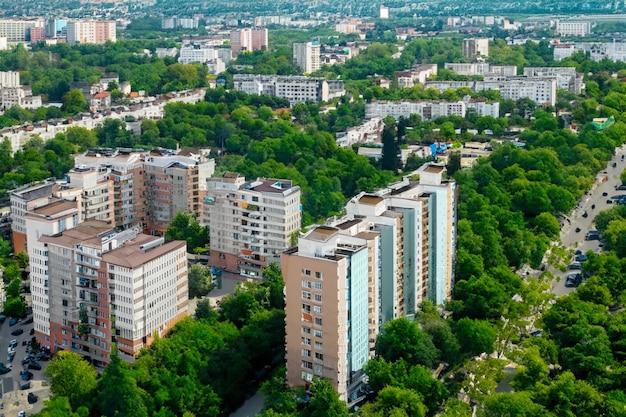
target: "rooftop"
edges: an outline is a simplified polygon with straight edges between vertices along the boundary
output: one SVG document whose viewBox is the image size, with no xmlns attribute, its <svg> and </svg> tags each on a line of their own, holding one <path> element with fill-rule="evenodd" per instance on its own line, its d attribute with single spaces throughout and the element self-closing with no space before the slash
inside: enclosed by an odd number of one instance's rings
<svg viewBox="0 0 626 417">
<path fill-rule="evenodd" d="M 123 246 L 106 253 L 102 257 L 103 261 L 112 264 L 132 269 L 139 267 L 148 262 L 157 258 L 186 246 L 186 242 L 178 240 L 165 243 L 144 249 L 144 245 L 154 243 L 161 240 L 160 238 L 143 234 L 138 234 L 134 239 L 124 242 Z"/>
<path fill-rule="evenodd" d="M 94 220 L 89 220 L 82 223 L 78 226 L 53 236 L 42 236 L 39 240 L 40 242 L 73 248 L 77 245 L 98 246 L 102 245 L 102 236 L 108 232 L 113 233 L 113 228 L 107 222 Z"/>
<path fill-rule="evenodd" d="M 371 205 L 374 205 L 378 204 L 384 200 L 382 197 L 375 196 L 369 195 L 364 195 L 359 199 L 359 203 Z"/>
<path fill-rule="evenodd" d="M 37 215 L 49 217 L 60 214 L 72 209 L 77 209 L 77 204 L 75 201 L 59 200 L 40 207 L 31 211 Z"/>
</svg>

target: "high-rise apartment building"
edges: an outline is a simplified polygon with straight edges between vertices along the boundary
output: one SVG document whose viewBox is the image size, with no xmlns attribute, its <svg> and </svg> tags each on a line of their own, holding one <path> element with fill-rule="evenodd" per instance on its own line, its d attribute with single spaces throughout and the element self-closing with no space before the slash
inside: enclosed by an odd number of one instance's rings
<svg viewBox="0 0 626 417">
<path fill-rule="evenodd" d="M 261 50 L 268 47 L 268 30 L 265 28 L 243 28 L 231 32 L 230 36 L 231 50 L 235 56 L 244 51 L 250 51 Z"/>
<path fill-rule="evenodd" d="M 46 180 L 46 181 L 25 185 L 16 189 L 9 191 L 9 195 L 11 208 L 11 218 L 12 240 L 14 252 L 17 253 L 27 250 L 26 227 L 25 215 L 36 208 L 48 204 L 52 198 L 52 190 L 55 184 L 54 180 Z"/>
<path fill-rule="evenodd" d="M 320 376 L 330 379 L 343 400 L 350 402 L 362 394 L 363 366 L 374 354 L 376 336 L 384 323 L 397 317 L 412 317 L 426 299 L 440 305 L 449 299 L 454 282 L 453 270 L 456 240 L 456 187 L 454 182 L 443 178 L 444 166 L 429 164 L 416 171 L 420 176 L 419 182 L 412 182 L 407 178 L 373 194 L 362 193 L 350 200 L 346 208 L 347 216 L 338 220 L 334 219 L 326 226 L 316 227 L 300 238 L 297 246 L 283 253 L 282 263 L 286 297 L 286 331 L 287 381 L 291 386 L 305 385 Z"/>
<path fill-rule="evenodd" d="M 467 38 L 463 39 L 462 48 L 462 52 L 464 57 L 468 59 L 473 59 L 479 56 L 488 57 L 489 39 L 487 38 Z"/>
<path fill-rule="evenodd" d="M 31 43 L 32 44 L 36 43 L 40 41 L 45 40 L 46 36 L 45 35 L 45 27 L 30 27 L 29 30 L 29 39 Z"/>
<path fill-rule="evenodd" d="M 115 42 L 116 40 L 116 22 L 107 20 L 72 20 L 67 22 L 66 30 L 67 32 L 67 43 L 72 44 L 81 43 L 85 44 L 96 43 L 104 43 L 108 41 Z"/>
<path fill-rule="evenodd" d="M 238 273 L 245 277 L 262 278 L 261 270 L 272 262 L 280 263 L 281 253 L 291 246 L 292 236 L 300 230 L 301 222 L 300 187 L 294 186 L 290 180 L 260 178 L 247 182 L 244 177 L 236 173 L 225 173 L 223 177 L 210 178 L 207 182 L 208 187 L 204 205 L 202 223 L 209 226 L 211 247 L 210 264 L 215 267 Z"/>
<path fill-rule="evenodd" d="M 192 214 L 197 217 L 201 215 L 202 200 L 206 193 L 207 179 L 213 175 L 215 168 L 215 159 L 209 159 L 204 155 L 198 155 L 194 157 L 179 155 L 163 155 L 153 152 L 145 157 L 144 164 L 145 171 L 146 219 L 147 226 L 145 230 L 150 234 L 163 236 L 168 227 L 170 222 L 180 211 Z"/>
<path fill-rule="evenodd" d="M 74 199 L 78 202 L 79 220 L 81 222 L 88 220 L 100 220 L 114 227 L 114 205 L 113 184 L 110 180 L 110 172 L 107 168 L 93 169 L 88 167 L 80 166 L 72 169 L 66 174 L 69 181 L 65 183 L 59 183 L 53 190 L 53 196 L 68 199 Z"/>
<path fill-rule="evenodd" d="M 130 229 L 118 233 L 107 224 L 99 221 L 88 221 L 67 230 L 51 227 L 58 223 L 40 216 L 52 213 L 52 207 L 47 207 L 29 217 L 29 255 L 39 269 L 33 278 L 37 280 L 33 300 L 35 334 L 39 342 L 55 351 L 62 349 L 88 356 L 98 367 L 108 364 L 111 343 L 116 341 L 122 358 L 132 361 L 141 348 L 149 346 L 155 334 L 164 335 L 181 319 L 186 316 L 188 299 L 186 241 L 163 242 L 163 238 L 146 235 Z M 59 219 L 76 214 L 69 210 L 69 202 L 60 202 L 55 208 Z M 68 205 L 68 210 L 62 211 L 63 205 Z M 39 281 L 43 281 L 43 288 L 39 288 Z"/>
<path fill-rule="evenodd" d="M 321 67 L 320 57 L 321 55 L 319 41 L 316 40 L 312 42 L 300 43 L 293 43 L 293 62 L 295 66 L 301 69 L 303 73 L 308 74 L 318 71 Z"/>
<path fill-rule="evenodd" d="M 35 27 L 44 27 L 45 25 L 43 19 L 33 19 L 29 20 L 15 19 L 0 19 L 0 37 L 6 37 L 9 44 L 14 44 L 22 42 L 26 42 L 28 35 L 29 37 L 30 28 Z"/>
<path fill-rule="evenodd" d="M 249 94 L 264 94 L 284 98 L 288 100 L 291 105 L 301 102 L 315 102 L 326 101 L 343 96 L 345 92 L 343 80 L 328 80 L 318 77 L 294 76 L 260 75 L 256 74 L 235 74 L 233 78 L 235 91 L 243 91 Z"/>
</svg>

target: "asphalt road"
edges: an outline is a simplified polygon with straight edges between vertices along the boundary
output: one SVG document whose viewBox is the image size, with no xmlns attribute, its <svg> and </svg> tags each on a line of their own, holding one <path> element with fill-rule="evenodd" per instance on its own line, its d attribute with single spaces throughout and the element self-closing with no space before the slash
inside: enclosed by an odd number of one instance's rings
<svg viewBox="0 0 626 417">
<path fill-rule="evenodd" d="M 626 156 L 626 147 L 616 148 L 615 156 L 608 164 L 606 169 L 599 174 L 593 187 L 581 200 L 579 204 L 565 220 L 561 232 L 561 241 L 564 246 L 570 248 L 572 252 L 578 249 L 585 253 L 590 250 L 599 253 L 603 250 L 599 240 L 584 240 L 588 230 L 595 230 L 594 220 L 596 214 L 613 206 L 615 201 L 611 205 L 606 201 L 620 195 L 626 195 L 626 191 L 616 191 L 615 187 L 621 184 L 620 175 L 622 171 L 626 166 L 626 160 L 622 160 L 622 155 Z M 563 273 L 556 270 L 556 275 L 561 279 L 553 282 L 553 291 L 558 297 L 574 290 L 574 288 L 565 288 L 565 279 L 567 275 L 577 271 L 567 271 Z M 586 218 L 582 216 L 585 212 L 589 215 Z M 615 169 L 613 163 L 617 164 Z M 576 232 L 577 227 L 580 231 Z"/>
<path fill-rule="evenodd" d="M 31 382 L 31 389 L 27 390 L 19 390 L 20 386 L 25 382 L 21 380 L 20 372 L 23 368 L 20 361 L 26 357 L 26 345 L 22 344 L 28 341 L 33 337 L 28 334 L 33 327 L 33 323 L 23 325 L 22 320 L 13 326 L 9 326 L 9 318 L 0 326 L 0 361 L 7 366 L 12 365 L 12 370 L 8 373 L 0 376 L 0 417 L 11 417 L 16 416 L 18 412 L 24 410 L 28 416 L 32 415 L 40 411 L 43 407 L 43 401 L 48 399 L 49 395 L 49 387 L 44 383 L 45 379 L 43 374 L 48 362 L 41 360 L 42 370 L 30 370 L 34 376 Z M 16 339 L 18 343 L 16 350 L 15 356 L 12 363 L 8 363 L 8 349 L 9 343 L 12 339 Z M 40 398 L 35 404 L 28 404 L 27 396 L 30 391 L 34 393 Z M 18 336 L 14 336 L 10 334 L 13 330 L 22 328 L 25 332 Z"/>
</svg>

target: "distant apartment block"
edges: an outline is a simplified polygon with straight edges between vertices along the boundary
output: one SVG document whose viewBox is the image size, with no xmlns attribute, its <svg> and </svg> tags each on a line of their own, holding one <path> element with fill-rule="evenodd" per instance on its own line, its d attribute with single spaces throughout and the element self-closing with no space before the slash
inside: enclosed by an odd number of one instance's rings
<svg viewBox="0 0 626 417">
<path fill-rule="evenodd" d="M 8 71 L 4 72 L 0 72 L 0 108 L 5 110 L 13 106 L 19 106 L 26 109 L 36 109 L 42 106 L 42 101 L 41 96 L 33 96 L 31 86 L 21 86 L 19 72 L 15 71 Z"/>
<path fill-rule="evenodd" d="M 183 18 L 173 17 L 171 18 L 166 18 L 162 19 L 161 24 L 161 29 L 173 29 L 177 28 L 190 29 L 197 29 L 199 26 L 200 18 Z"/>
<path fill-rule="evenodd" d="M 45 25 L 43 19 L 0 19 L 0 36 L 7 38 L 7 44 L 13 44 L 26 42 L 28 37 L 30 34 L 30 28 L 35 27 L 44 27 Z"/>
<path fill-rule="evenodd" d="M 99 221 L 90 221 L 63 229 L 59 224 L 70 219 L 72 212 L 68 202 L 60 202 L 38 209 L 28 217 L 29 235 L 29 255 L 32 262 L 40 267 L 32 272 L 33 288 L 33 307 L 35 334 L 39 342 L 53 351 L 68 350 L 90 358 L 98 367 L 108 364 L 111 343 L 116 342 L 122 359 L 132 361 L 142 348 L 150 345 L 155 335 L 165 336 L 175 323 L 186 316 L 188 299 L 186 243 L 182 241 L 164 242 L 163 238 L 154 237 L 128 230 L 118 233 L 107 224 Z"/>
<path fill-rule="evenodd" d="M 244 177 L 236 173 L 225 173 L 222 177 L 210 178 L 207 182 L 207 194 L 204 200 L 202 223 L 209 226 L 211 251 L 210 264 L 215 267 L 240 274 L 244 277 L 259 279 L 262 275 L 261 270 L 272 262 L 280 263 L 281 253 L 291 246 L 292 236 L 300 231 L 301 217 L 300 187 L 294 186 L 290 180 L 260 178 L 247 182 Z"/>
<path fill-rule="evenodd" d="M 342 400 L 350 402 L 363 395 L 364 376 L 363 366 L 374 355 L 376 338 L 383 324 L 397 317 L 413 317 L 424 300 L 429 299 L 440 305 L 449 298 L 453 287 L 456 238 L 456 206 L 457 190 L 454 182 L 443 179 L 444 167 L 430 164 L 419 169 L 420 183 L 413 183 L 406 179 L 374 194 L 362 193 L 348 201 L 346 218 L 330 219 L 327 225 L 314 227 L 299 239 L 298 246 L 283 253 L 282 264 L 286 297 L 286 339 L 287 383 L 291 386 L 303 386 L 320 377 L 329 378 Z"/>
<path fill-rule="evenodd" d="M 462 52 L 463 56 L 467 59 L 474 59 L 478 57 L 489 57 L 489 38 L 467 38 L 462 40 Z"/>
<path fill-rule="evenodd" d="M 321 69 L 320 56 L 321 54 L 319 41 L 312 41 L 314 42 L 298 43 L 293 43 L 293 62 L 296 67 L 300 68 L 301 71 L 306 74 L 310 74 Z"/>
<path fill-rule="evenodd" d="M 327 80 L 320 78 L 301 76 L 251 75 L 253 74 L 235 74 L 233 78 L 235 91 L 243 91 L 249 94 L 264 94 L 287 99 L 291 105 L 300 102 L 317 102 L 326 101 L 343 96 L 345 92 L 342 80 Z"/>
<path fill-rule="evenodd" d="M 617 61 L 626 62 L 626 42 L 610 42 L 600 43 L 596 42 L 592 43 L 585 42 L 583 43 L 561 44 L 554 45 L 553 52 L 553 57 L 556 62 L 569 57 L 575 53 L 575 52 L 582 51 L 589 55 L 590 59 L 597 62 L 606 59 Z"/>
<path fill-rule="evenodd" d="M 424 84 L 429 77 L 437 74 L 437 64 L 426 64 L 424 65 L 418 65 L 407 71 L 398 71 L 394 74 L 397 80 L 399 88 L 408 88 L 412 87 L 417 84 Z"/>
<path fill-rule="evenodd" d="M 66 30 L 67 32 L 67 42 L 72 45 L 77 43 L 86 44 L 112 42 L 116 42 L 116 22 L 108 20 L 71 20 L 67 22 Z"/>
<path fill-rule="evenodd" d="M 145 188 L 147 215 L 146 220 L 146 232 L 154 235 L 163 236 L 173 218 L 180 212 L 190 213 L 197 217 L 200 215 L 202 201 L 206 193 L 207 179 L 213 175 L 215 168 L 215 159 L 209 159 L 204 155 L 196 155 L 195 157 L 179 155 L 161 155 L 153 151 L 150 155 L 146 156 L 144 161 L 145 175 Z"/>
<path fill-rule="evenodd" d="M 581 94 L 584 87 L 583 77 L 583 73 L 577 73 L 575 67 L 525 67 L 523 75 L 529 77 L 533 77 L 538 78 L 542 77 L 551 78 L 556 78 L 557 84 L 557 89 L 565 90 L 575 94 Z"/>
<path fill-rule="evenodd" d="M 391 116 L 397 119 L 401 118 L 408 118 L 413 114 L 419 115 L 423 120 L 427 121 L 434 120 L 440 117 L 447 116 L 454 116 L 465 117 L 466 113 L 469 108 L 473 108 L 479 116 L 488 116 L 499 117 L 499 102 L 488 103 L 483 100 L 474 100 L 467 96 L 464 100 L 456 102 L 432 101 L 417 101 L 413 100 L 391 101 L 377 101 L 365 104 L 365 115 L 367 118 L 374 117 L 382 118 Z"/>
<path fill-rule="evenodd" d="M 382 19 L 389 19 L 389 7 L 387 7 L 381 4 L 379 8 L 379 18 Z"/>
<path fill-rule="evenodd" d="M 495 65 L 483 62 L 478 62 L 476 63 L 445 63 L 444 68 L 452 71 L 460 75 L 473 76 L 485 76 L 489 75 L 510 76 L 517 76 L 517 67 L 513 65 Z"/>
<path fill-rule="evenodd" d="M 261 50 L 268 47 L 268 30 L 265 28 L 245 28 L 232 31 L 230 37 L 231 49 L 234 55 L 237 55 L 242 52 L 249 51 Z"/>
<path fill-rule="evenodd" d="M 515 77 L 485 77 L 485 81 L 428 81 L 425 86 L 427 88 L 435 88 L 442 92 L 448 89 L 457 89 L 461 87 L 467 87 L 474 91 L 478 91 L 495 90 L 500 91 L 501 99 L 506 99 L 517 100 L 521 98 L 528 98 L 540 105 L 547 105 L 554 106 L 556 103 L 556 92 L 557 88 L 556 77 L 552 78 L 530 77 L 517 76 Z"/>
<path fill-rule="evenodd" d="M 45 27 L 30 27 L 29 30 L 29 40 L 31 44 L 33 44 L 43 40 L 45 40 L 46 36 L 45 35 Z"/>
<path fill-rule="evenodd" d="M 173 57 L 174 57 L 179 54 L 179 49 L 174 47 L 172 48 L 156 48 L 155 53 L 158 58 Z"/>
<path fill-rule="evenodd" d="M 585 36 L 591 33 L 591 22 L 585 21 L 565 21 L 557 20 L 556 25 L 556 34 L 563 36 Z"/>
<path fill-rule="evenodd" d="M 360 125 L 348 128 L 346 132 L 338 132 L 336 135 L 336 142 L 338 147 L 351 147 L 356 144 L 368 144 L 381 143 L 382 133 L 384 128 L 384 124 L 381 117 L 373 117 L 368 120 L 363 121 Z"/>
<path fill-rule="evenodd" d="M 182 64 L 199 63 L 205 63 L 212 59 L 216 59 L 218 56 L 217 48 L 216 47 L 197 44 L 186 44 L 181 47 L 178 62 Z"/>
</svg>

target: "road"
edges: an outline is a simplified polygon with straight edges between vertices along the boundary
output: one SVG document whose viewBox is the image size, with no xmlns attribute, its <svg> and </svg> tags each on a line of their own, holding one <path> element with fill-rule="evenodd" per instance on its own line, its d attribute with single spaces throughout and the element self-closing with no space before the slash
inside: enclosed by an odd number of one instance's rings
<svg viewBox="0 0 626 417">
<path fill-rule="evenodd" d="M 574 250 L 580 250 L 584 253 L 590 250 L 599 253 L 603 251 L 598 240 L 585 240 L 585 236 L 588 231 L 595 229 L 594 220 L 596 214 L 613 206 L 614 202 L 610 205 L 607 201 L 619 195 L 626 195 L 626 191 L 616 191 L 615 187 L 621 184 L 620 175 L 622 171 L 626 166 L 626 161 L 621 159 L 626 153 L 626 147 L 617 148 L 614 156 L 605 170 L 598 174 L 597 180 L 592 188 L 581 200 L 579 204 L 565 220 L 561 232 L 561 241 L 564 246 Z M 573 271 L 552 271 L 561 279 L 553 282 L 553 291 L 558 296 L 566 294 L 575 289 L 565 287 L 565 277 Z M 585 211 L 588 215 L 586 218 L 582 216 Z M 617 164 L 615 169 L 613 163 Z M 577 227 L 580 231 L 576 232 Z"/>
<path fill-rule="evenodd" d="M 48 362 L 41 361 L 42 370 L 31 370 L 34 376 L 31 382 L 31 389 L 25 390 L 19 390 L 20 386 L 24 383 L 21 379 L 20 372 L 22 369 L 21 360 L 26 357 L 26 342 L 33 338 L 28 334 L 33 327 L 33 324 L 23 324 L 21 321 L 13 326 L 9 326 L 9 318 L 0 326 L 0 358 L 4 364 L 8 366 L 7 360 L 8 352 L 8 347 L 10 340 L 16 339 L 18 343 L 15 356 L 12 362 L 12 371 L 6 374 L 0 376 L 0 417 L 11 417 L 16 416 L 19 411 L 24 410 L 29 416 L 39 412 L 43 407 L 43 401 L 48 399 L 50 394 L 49 387 L 43 384 L 45 380 L 43 373 Z M 30 391 L 34 393 L 40 398 L 35 404 L 28 404 L 27 396 Z M 25 332 L 18 336 L 14 336 L 10 334 L 13 330 L 22 328 Z"/>
</svg>

